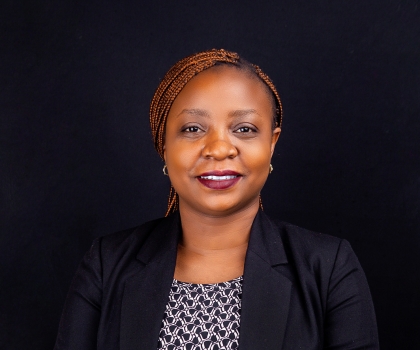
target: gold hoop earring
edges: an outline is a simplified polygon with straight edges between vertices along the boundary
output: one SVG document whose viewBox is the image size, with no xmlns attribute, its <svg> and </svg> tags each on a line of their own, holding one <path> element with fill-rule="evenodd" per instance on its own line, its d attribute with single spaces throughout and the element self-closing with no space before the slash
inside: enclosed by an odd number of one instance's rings
<svg viewBox="0 0 420 350">
<path fill-rule="evenodd" d="M 269 174 L 271 174 L 273 170 L 273 168 L 272 164 L 270 164 L 269 169 Z"/>
<path fill-rule="evenodd" d="M 167 165 L 165 164 L 162 170 L 164 175 L 167 176 L 168 176 L 167 167 Z"/>
</svg>

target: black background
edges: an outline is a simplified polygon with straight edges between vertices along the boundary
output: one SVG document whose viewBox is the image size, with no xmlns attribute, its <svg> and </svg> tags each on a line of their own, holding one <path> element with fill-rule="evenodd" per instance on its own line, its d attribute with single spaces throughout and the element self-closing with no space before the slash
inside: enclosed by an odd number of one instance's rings
<svg viewBox="0 0 420 350">
<path fill-rule="evenodd" d="M 420 349 L 420 44 L 420 1 L 369 1 L 148 1 L 24 1 L 2 0 L 0 7 L 0 139 L 1 205 L 0 268 L 0 349 L 52 349 L 61 311 L 70 282 L 78 263 L 94 237 L 133 226 L 162 215 L 165 210 L 169 183 L 161 171 L 163 164 L 153 148 L 148 122 L 148 106 L 154 90 L 168 68 L 179 59 L 191 53 L 215 47 L 236 51 L 252 62 L 259 64 L 275 82 L 283 101 L 285 114 L 282 134 L 273 159 L 274 170 L 263 191 L 264 209 L 271 215 L 304 227 L 348 239 L 359 257 L 369 280 L 377 314 L 382 349 Z"/>
</svg>

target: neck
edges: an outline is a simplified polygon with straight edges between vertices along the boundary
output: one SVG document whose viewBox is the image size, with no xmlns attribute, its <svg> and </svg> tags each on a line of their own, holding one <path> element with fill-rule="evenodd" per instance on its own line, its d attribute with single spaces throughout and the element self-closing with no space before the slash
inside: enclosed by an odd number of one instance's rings
<svg viewBox="0 0 420 350">
<path fill-rule="evenodd" d="M 257 202 L 240 211 L 224 216 L 216 216 L 208 215 L 195 211 L 188 207 L 180 205 L 180 214 L 181 218 L 183 235 L 180 244 L 185 248 L 189 250 L 200 251 L 217 251 L 234 249 L 242 246 L 247 246 L 252 224 L 259 208 L 259 203 Z"/>
</svg>

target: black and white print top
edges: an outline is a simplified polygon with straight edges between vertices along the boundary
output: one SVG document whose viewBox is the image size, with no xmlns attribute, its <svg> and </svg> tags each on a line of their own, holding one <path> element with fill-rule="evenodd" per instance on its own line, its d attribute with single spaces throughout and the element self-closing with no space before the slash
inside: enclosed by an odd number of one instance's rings
<svg viewBox="0 0 420 350">
<path fill-rule="evenodd" d="M 163 320 L 157 350 L 178 350 L 182 349 L 191 350 L 199 350 L 238 349 L 242 289 L 242 276 L 233 280 L 215 284 L 192 284 L 174 280 L 171 289 Z"/>
</svg>

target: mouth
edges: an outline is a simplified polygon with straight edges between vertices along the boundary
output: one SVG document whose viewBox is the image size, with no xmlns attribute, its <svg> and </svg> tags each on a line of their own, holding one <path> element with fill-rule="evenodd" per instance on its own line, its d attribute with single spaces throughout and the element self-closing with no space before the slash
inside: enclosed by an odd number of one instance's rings
<svg viewBox="0 0 420 350">
<path fill-rule="evenodd" d="M 233 186 L 240 180 L 242 176 L 238 173 L 234 171 L 228 170 L 222 171 L 213 171 L 204 173 L 197 177 L 197 180 L 202 184 L 208 188 L 216 190 L 224 190 L 229 188 Z"/>
</svg>

